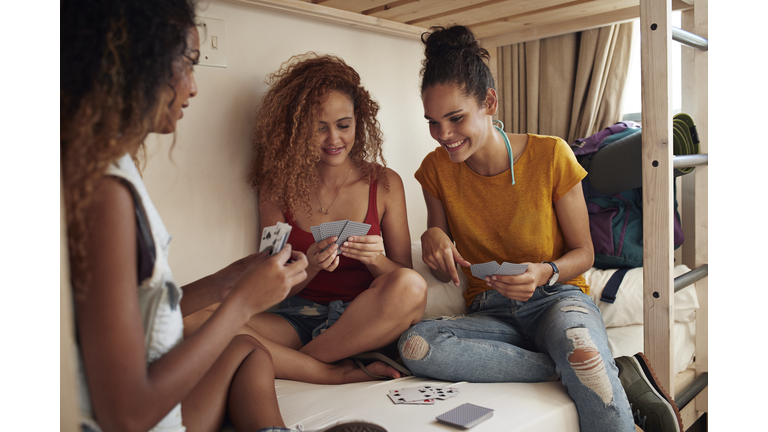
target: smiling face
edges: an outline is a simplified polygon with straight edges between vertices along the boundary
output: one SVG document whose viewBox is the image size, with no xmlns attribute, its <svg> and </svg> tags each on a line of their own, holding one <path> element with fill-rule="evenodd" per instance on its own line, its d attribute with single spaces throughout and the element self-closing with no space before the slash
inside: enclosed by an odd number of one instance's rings
<svg viewBox="0 0 768 432">
<path fill-rule="evenodd" d="M 186 52 L 178 59 L 174 68 L 174 75 L 172 79 L 172 83 L 173 91 L 169 88 L 166 99 L 171 101 L 155 127 L 154 132 L 165 134 L 176 131 L 176 122 L 183 117 L 183 109 L 189 105 L 189 99 L 193 97 L 197 94 L 197 89 L 194 74 L 193 66 L 198 63 L 200 52 L 198 31 L 196 27 L 191 27 L 188 32 L 187 37 L 187 45 Z"/>
<path fill-rule="evenodd" d="M 345 162 L 354 145 L 355 137 L 355 120 L 354 105 L 350 97 L 343 93 L 335 90 L 330 90 L 322 98 L 318 116 L 318 129 L 317 140 L 320 151 L 321 161 L 332 166 L 339 166 Z"/>
<path fill-rule="evenodd" d="M 482 106 L 478 104 L 476 98 L 467 95 L 455 84 L 444 85 L 440 84 L 425 89 L 422 95 L 425 117 L 428 121 L 431 136 L 447 151 L 453 162 L 463 162 L 483 148 L 490 134 L 493 134 L 492 117 L 495 111 L 495 93 L 489 92 L 488 98 Z"/>
</svg>

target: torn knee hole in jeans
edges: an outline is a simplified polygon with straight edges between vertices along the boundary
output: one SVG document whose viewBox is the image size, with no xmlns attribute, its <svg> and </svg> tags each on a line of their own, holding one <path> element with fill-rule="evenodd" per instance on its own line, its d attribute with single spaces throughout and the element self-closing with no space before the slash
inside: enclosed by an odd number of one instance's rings
<svg viewBox="0 0 768 432">
<path fill-rule="evenodd" d="M 561 308 L 561 312 L 578 312 L 588 314 L 589 312 L 587 309 L 581 306 L 571 305 L 567 306 L 565 306 Z"/>
<path fill-rule="evenodd" d="M 425 357 L 429 349 L 429 344 L 420 336 L 416 335 L 407 340 L 404 345 L 401 354 L 405 359 L 412 360 L 419 360 Z"/>
<path fill-rule="evenodd" d="M 592 390 L 600 397 L 604 404 L 608 405 L 613 402 L 613 390 L 602 358 L 589 333 L 588 329 L 581 327 L 566 329 L 566 335 L 573 343 L 574 348 L 569 357 L 569 362 L 574 372 L 582 384 Z M 575 361 L 571 360 L 576 351 L 580 351 L 582 354 L 595 352 L 596 354 L 583 361 Z"/>
</svg>

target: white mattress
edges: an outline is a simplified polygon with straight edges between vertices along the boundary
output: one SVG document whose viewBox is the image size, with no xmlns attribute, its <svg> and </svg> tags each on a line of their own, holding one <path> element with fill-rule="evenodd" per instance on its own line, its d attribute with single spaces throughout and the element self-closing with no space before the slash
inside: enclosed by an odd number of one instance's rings
<svg viewBox="0 0 768 432">
<path fill-rule="evenodd" d="M 436 422 L 435 417 L 466 402 L 496 410 L 491 419 L 471 429 L 476 432 L 491 431 L 529 432 L 552 431 L 578 431 L 578 417 L 575 406 L 560 382 L 527 384 L 523 383 L 455 383 L 412 377 L 407 377 L 395 380 L 338 385 L 317 385 L 285 380 L 275 380 L 278 400 L 285 423 L 290 427 L 297 427 L 300 423 L 307 431 L 328 426 L 344 420 L 364 420 L 374 422 L 385 427 L 391 432 L 457 430 Z M 436 400 L 434 405 L 394 405 L 386 394 L 391 390 L 413 387 L 421 385 L 446 386 L 460 387 L 461 391 L 456 397 L 442 401 Z M 608 328 L 609 345 L 614 356 L 631 355 L 643 349 L 643 325 Z M 694 349 L 694 335 L 695 323 L 675 323 L 675 345 L 676 373 L 684 370 L 692 360 Z"/>
<path fill-rule="evenodd" d="M 410 377 L 395 380 L 339 385 L 317 385 L 284 380 L 275 380 L 280 409 L 287 426 L 296 427 L 300 424 L 307 430 L 321 428 L 346 420 L 366 420 L 380 424 L 392 432 L 458 430 L 436 422 L 435 417 L 466 402 L 496 410 L 492 418 L 472 428 L 472 432 L 493 431 L 578 431 L 578 416 L 574 404 L 560 382 L 528 384 L 516 383 L 453 383 Z M 610 348 L 615 357 L 634 354 L 643 350 L 642 299 L 642 269 L 632 270 L 625 276 L 614 304 L 598 301 L 602 286 L 614 271 L 592 269 L 585 275 L 592 288 L 592 297 L 603 313 L 607 328 Z M 421 260 L 421 242 L 414 242 L 412 246 L 414 269 L 424 276 L 428 284 L 428 302 L 424 317 L 464 314 L 466 310 L 462 295 L 467 280 L 460 272 L 462 284 L 457 288 L 451 283 L 442 283 L 435 279 Z M 675 372 L 683 371 L 692 361 L 695 347 L 695 311 L 698 307 L 694 289 L 685 289 L 675 294 Z M 394 405 L 387 395 L 389 390 L 426 385 L 459 386 L 462 391 L 455 397 L 444 401 L 436 400 L 434 405 Z M 679 265 L 675 270 L 675 276 L 688 269 Z M 235 429 L 225 428 L 227 432 Z"/>
<path fill-rule="evenodd" d="M 316 385 L 276 379 L 276 387 L 280 409 L 286 425 L 296 428 L 300 423 L 307 430 L 324 427 L 346 420 L 366 420 L 382 425 L 390 432 L 413 431 L 446 431 L 455 429 L 437 422 L 435 417 L 466 402 L 495 410 L 490 419 L 472 428 L 473 432 L 498 431 L 538 432 L 543 431 L 579 431 L 577 414 L 575 406 L 560 382 L 527 384 L 515 383 L 451 383 L 412 377 L 394 380 L 340 385 Z M 394 405 L 387 395 L 390 390 L 414 387 L 427 384 L 460 387 L 460 393 L 455 397 L 445 400 L 436 400 L 434 405 Z"/>
</svg>

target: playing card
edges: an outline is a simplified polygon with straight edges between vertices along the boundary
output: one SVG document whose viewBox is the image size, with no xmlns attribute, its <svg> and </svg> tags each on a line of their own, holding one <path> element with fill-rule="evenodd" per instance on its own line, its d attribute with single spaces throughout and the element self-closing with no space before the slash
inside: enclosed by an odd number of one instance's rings
<svg viewBox="0 0 768 432">
<path fill-rule="evenodd" d="M 487 276 L 498 275 L 518 275 L 524 273 L 527 268 L 527 264 L 517 264 L 505 262 L 501 265 L 494 261 L 484 263 L 471 265 L 471 272 L 473 276 L 484 280 Z"/>
<path fill-rule="evenodd" d="M 341 233 L 348 220 L 342 220 L 338 221 L 330 222 L 323 223 L 319 226 L 321 235 L 323 240 L 333 236 L 340 236 Z"/>
<path fill-rule="evenodd" d="M 404 404 L 427 405 L 433 405 L 435 401 L 434 399 L 427 399 L 407 400 L 402 396 L 390 393 L 389 396 L 392 401 L 396 404 Z"/>
<path fill-rule="evenodd" d="M 498 263 L 494 261 L 480 264 L 475 264 L 471 265 L 471 272 L 473 276 L 478 278 L 483 279 L 488 276 L 494 274 L 495 271 L 500 267 Z"/>
<path fill-rule="evenodd" d="M 494 274 L 499 275 L 517 275 L 521 274 L 525 272 L 528 266 L 527 264 L 516 264 L 504 262 Z"/>
<path fill-rule="evenodd" d="M 322 238 L 319 226 L 311 226 L 310 228 L 314 238 L 315 242 L 316 243 L 317 243 L 324 239 Z"/>
<path fill-rule="evenodd" d="M 277 225 L 263 228 L 259 252 L 263 252 L 266 250 L 270 250 L 270 256 L 271 256 L 279 252 L 287 243 L 288 238 L 292 228 L 289 224 L 278 222 Z"/>
<path fill-rule="evenodd" d="M 340 249 L 341 245 L 351 236 L 357 236 L 366 235 L 370 229 L 371 225 L 370 224 L 360 223 L 353 221 L 348 221 L 340 234 L 336 243 L 339 247 L 336 253 L 340 255 L 342 253 Z"/>
<path fill-rule="evenodd" d="M 457 427 L 468 429 L 492 417 L 494 409 L 491 409 L 482 407 L 469 403 L 465 403 L 447 412 L 436 417 L 437 421 Z"/>
<path fill-rule="evenodd" d="M 419 387 L 414 387 L 412 388 L 404 388 L 400 390 L 400 394 L 407 400 L 413 400 L 428 399 L 433 398 L 434 392 L 431 388 Z"/>
<path fill-rule="evenodd" d="M 445 400 L 455 396 L 459 393 L 459 389 L 451 387 L 433 387 L 434 392 L 433 397 L 440 400 Z"/>
</svg>

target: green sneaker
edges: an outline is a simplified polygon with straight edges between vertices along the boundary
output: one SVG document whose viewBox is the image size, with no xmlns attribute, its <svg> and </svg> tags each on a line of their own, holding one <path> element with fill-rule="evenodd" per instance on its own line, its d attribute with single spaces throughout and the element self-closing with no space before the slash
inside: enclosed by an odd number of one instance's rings
<svg viewBox="0 0 768 432">
<path fill-rule="evenodd" d="M 647 359 L 641 352 L 632 356 L 625 356 L 614 359 L 619 370 L 619 378 L 628 398 L 636 424 L 646 432 L 683 432 L 682 420 L 677 407 L 672 399 L 660 384 Z"/>
</svg>

